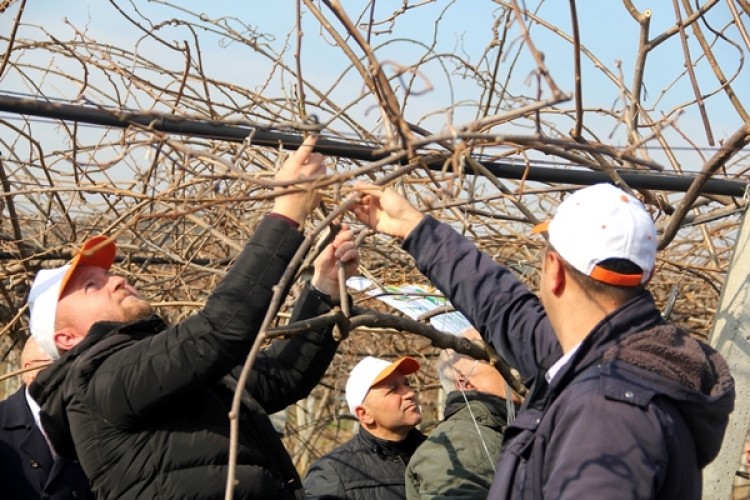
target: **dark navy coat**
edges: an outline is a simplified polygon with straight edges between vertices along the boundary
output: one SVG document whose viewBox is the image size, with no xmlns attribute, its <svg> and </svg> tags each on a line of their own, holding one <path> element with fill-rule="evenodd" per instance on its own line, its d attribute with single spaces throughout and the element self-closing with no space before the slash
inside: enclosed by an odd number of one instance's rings
<svg viewBox="0 0 750 500">
<path fill-rule="evenodd" d="M 609 314 L 590 332 L 573 357 L 548 385 L 543 374 L 563 354 L 539 299 L 507 269 L 499 265 L 447 225 L 427 216 L 404 241 L 404 248 L 415 258 L 417 265 L 498 351 L 532 386 L 516 421 L 506 429 L 504 443 L 489 498 L 504 499 L 578 499 L 582 498 L 633 499 L 700 499 L 702 487 L 701 470 L 717 456 L 735 400 L 734 382 L 724 360 L 716 351 L 664 322 L 650 294 L 646 290 Z"/>
<path fill-rule="evenodd" d="M 41 499 L 61 500 L 74 499 L 80 500 L 93 499 L 86 476 L 78 463 L 60 456 L 54 461 L 45 438 L 37 426 L 26 399 L 24 385 L 19 390 L 0 403 L 0 479 L 0 498 L 11 500 Z"/>
</svg>

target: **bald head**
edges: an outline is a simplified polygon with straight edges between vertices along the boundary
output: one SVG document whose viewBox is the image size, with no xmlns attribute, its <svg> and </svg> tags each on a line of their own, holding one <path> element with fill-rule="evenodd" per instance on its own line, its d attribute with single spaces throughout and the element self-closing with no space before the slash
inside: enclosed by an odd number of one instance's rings
<svg viewBox="0 0 750 500">
<path fill-rule="evenodd" d="M 51 360 L 50 356 L 44 352 L 33 336 L 28 338 L 21 353 L 21 368 L 24 369 L 32 368 L 37 366 L 41 367 L 39 369 L 27 371 L 22 374 L 24 384 L 28 386 L 34 379 L 40 370 L 42 366 L 48 364 Z"/>
<path fill-rule="evenodd" d="M 441 352 L 437 365 L 438 376 L 446 393 L 461 389 L 471 390 L 506 398 L 505 381 L 501 375 L 493 366 L 486 362 L 476 360 L 466 355 L 460 354 L 452 350 L 448 349 Z M 473 341 L 483 342 L 481 334 L 474 328 L 462 330 L 458 335 Z"/>
</svg>

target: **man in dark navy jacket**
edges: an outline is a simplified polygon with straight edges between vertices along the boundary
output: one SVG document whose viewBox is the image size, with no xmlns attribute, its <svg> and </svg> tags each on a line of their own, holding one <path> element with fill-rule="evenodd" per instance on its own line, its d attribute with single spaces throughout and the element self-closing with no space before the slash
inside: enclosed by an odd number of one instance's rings
<svg viewBox="0 0 750 500">
<path fill-rule="evenodd" d="M 701 470 L 717 456 L 735 400 L 734 382 L 727 365 L 718 352 L 665 322 L 646 287 L 656 265 L 657 236 L 653 220 L 638 199 L 609 184 L 598 184 L 577 191 L 560 204 L 553 219 L 536 229 L 548 235 L 537 297 L 511 273 L 446 224 L 420 212 L 394 190 L 370 185 L 360 186 L 364 196 L 354 211 L 359 219 L 375 229 L 403 239 L 403 245 L 423 272 L 521 375 L 532 386 L 515 421 L 507 427 L 489 498 L 505 499 L 700 499 L 702 487 Z"/>
<path fill-rule="evenodd" d="M 0 497 L 15 500 L 38 499 L 43 498 L 55 500 L 72 499 L 93 499 L 86 476 L 78 463 L 63 457 L 55 457 L 39 426 L 38 417 L 38 406 L 28 393 L 27 388 L 39 370 L 31 370 L 23 373 L 24 385 L 6 400 L 0 402 L 0 493 Z M 21 356 L 21 367 L 25 369 L 50 363 L 50 357 L 40 349 L 34 338 L 29 338 L 24 346 Z"/>
</svg>

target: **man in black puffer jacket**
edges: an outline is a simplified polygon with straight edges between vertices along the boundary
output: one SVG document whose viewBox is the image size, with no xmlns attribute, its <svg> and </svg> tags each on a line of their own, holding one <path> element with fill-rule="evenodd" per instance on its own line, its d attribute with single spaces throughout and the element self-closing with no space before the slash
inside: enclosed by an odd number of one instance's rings
<svg viewBox="0 0 750 500">
<path fill-rule="evenodd" d="M 310 199 L 304 191 L 277 196 L 272 213 L 261 222 L 248 244 L 200 312 L 169 328 L 125 280 L 108 273 L 116 252 L 113 241 L 103 237 L 90 239 L 69 266 L 39 272 L 30 296 L 31 332 L 57 362 L 40 374 L 30 390 L 42 407 L 42 423 L 58 454 L 79 459 L 98 499 L 223 499 L 227 480 L 230 428 L 228 416 L 239 373 L 270 304 L 272 292 L 304 238 L 297 228 L 306 219 Z M 267 416 L 306 396 L 324 373 L 338 346 L 329 329 L 311 330 L 274 344 L 259 353 L 242 395 L 239 428 L 235 498 L 302 498 L 301 482 L 290 459 Z M 338 292 L 338 262 L 345 262 L 347 276 L 355 271 L 358 259 L 351 231 L 345 228 L 315 262 L 315 274 L 296 304 L 292 319 L 310 317 L 327 311 Z M 308 140 L 281 168 L 275 179 L 287 182 L 323 174 L 322 155 L 310 153 L 315 141 Z"/>
<path fill-rule="evenodd" d="M 305 491 L 308 499 L 325 500 L 399 500 L 405 498 L 405 469 L 412 455 L 426 437 L 415 427 L 423 421 L 415 392 L 405 377 L 419 370 L 419 363 L 408 355 L 392 362 L 369 356 L 359 362 L 351 372 L 346 385 L 346 401 L 350 410 L 360 423 L 360 430 L 353 438 L 336 448 L 312 465 L 305 479 Z"/>
</svg>

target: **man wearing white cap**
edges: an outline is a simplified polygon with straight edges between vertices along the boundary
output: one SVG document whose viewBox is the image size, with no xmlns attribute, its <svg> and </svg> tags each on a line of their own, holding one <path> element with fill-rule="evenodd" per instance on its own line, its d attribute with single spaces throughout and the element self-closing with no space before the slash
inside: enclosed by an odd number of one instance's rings
<svg viewBox="0 0 750 500">
<path fill-rule="evenodd" d="M 645 287 L 655 269 L 657 244 L 655 225 L 639 200 L 612 185 L 602 184 L 580 189 L 561 203 L 553 220 L 535 229 L 549 235 L 540 276 L 539 299 L 507 269 L 499 265 L 449 226 L 423 214 L 392 189 L 368 185 L 357 186 L 364 196 L 354 210 L 359 219 L 373 228 L 405 240 L 403 246 L 414 258 L 419 268 L 469 320 L 532 387 L 516 420 L 507 428 L 489 499 L 554 498 L 700 499 L 702 487 L 701 470 L 717 456 L 734 402 L 734 382 L 725 362 L 717 352 L 664 321 Z"/>
<path fill-rule="evenodd" d="M 276 286 L 305 237 L 299 229 L 314 203 L 314 192 L 302 190 L 282 193 L 274 199 L 273 211 L 261 220 L 243 251 L 200 311 L 170 328 L 123 278 L 109 272 L 117 254 L 114 242 L 105 236 L 89 239 L 69 265 L 39 272 L 29 297 L 31 333 L 57 362 L 42 371 L 30 388 L 31 395 L 42 405 L 41 422 L 57 454 L 79 460 L 98 499 L 215 499 L 224 497 L 229 467 L 230 425 L 228 416 L 243 364 L 255 340 Z M 236 498 L 302 499 L 303 493 L 300 477 L 267 416 L 308 395 L 328 367 L 338 345 L 328 328 L 312 329 L 273 343 L 258 354 L 241 396 L 234 493 Z M 315 261 L 315 274 L 303 290 L 292 313 L 292 320 L 312 317 L 328 311 L 338 295 L 338 263 L 343 263 L 347 277 L 356 270 L 358 259 L 352 232 L 345 227 Z M 317 177 L 325 172 L 322 155 L 312 152 L 313 140 L 309 139 L 280 167 L 275 179 L 284 183 Z"/>
<path fill-rule="evenodd" d="M 419 363 L 411 357 L 403 357 L 393 362 L 369 356 L 360 361 L 353 369 L 347 381 L 345 390 L 347 406 L 360 423 L 360 430 L 356 436 L 324 456 L 310 467 L 304 483 L 307 499 L 392 500 L 405 498 L 405 468 L 411 456 L 425 437 L 416 427 L 422 420 L 416 394 L 405 377 L 419 370 Z"/>
</svg>

